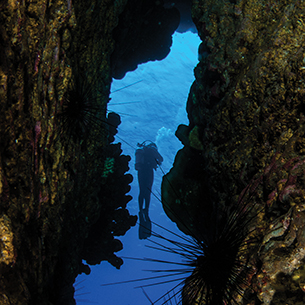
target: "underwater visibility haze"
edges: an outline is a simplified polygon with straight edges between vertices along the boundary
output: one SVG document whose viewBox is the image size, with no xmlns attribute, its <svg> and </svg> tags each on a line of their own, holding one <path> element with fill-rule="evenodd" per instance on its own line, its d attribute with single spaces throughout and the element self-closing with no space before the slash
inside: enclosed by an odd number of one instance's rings
<svg viewBox="0 0 305 305">
<path fill-rule="evenodd" d="M 175 33 L 173 37 L 173 45 L 169 54 L 164 60 L 146 63 L 141 65 L 133 72 L 128 72 L 121 81 L 114 80 L 111 89 L 111 100 L 108 106 L 109 111 L 114 111 L 120 114 L 122 121 L 115 141 L 122 142 L 123 153 L 131 156 L 132 158 L 129 164 L 130 172 L 134 177 L 129 194 L 134 198 L 127 204 L 131 215 L 138 215 L 138 188 L 137 173 L 135 169 L 135 151 L 138 143 L 148 140 L 154 141 L 163 157 L 162 170 L 168 172 L 173 163 L 176 152 L 182 148 L 182 144 L 174 135 L 176 129 L 180 123 L 187 124 L 187 114 L 185 108 L 185 104 L 190 86 L 194 79 L 193 70 L 198 61 L 198 49 L 200 41 L 198 35 L 191 32 L 181 33 Z M 93 301 L 99 304 L 150 304 L 141 289 L 133 288 L 147 283 L 141 282 L 101 287 L 101 284 L 151 277 L 153 273 L 144 269 L 165 269 L 164 264 L 160 264 L 124 259 L 124 263 L 118 271 L 106 262 L 102 262 L 101 265 L 91 267 L 91 274 L 78 276 L 76 283 L 85 280 L 79 286 L 83 287 L 78 293 L 90 292 L 88 294 L 77 296 L 78 292 L 76 290 L 76 298 L 77 304 L 88 304 Z M 150 244 L 147 240 L 140 241 L 138 235 L 138 225 L 131 229 L 124 237 L 120 237 L 124 246 L 123 250 L 118 252 L 118 256 L 125 256 L 137 258 L 146 258 L 158 257 L 166 260 L 168 256 L 173 260 L 173 256 L 145 247 Z M 161 169 L 156 169 L 149 211 L 151 221 L 155 222 L 177 233 L 181 234 L 174 223 L 167 218 L 163 210 L 161 202 L 161 183 L 163 174 Z M 144 289 L 153 302 L 173 287 L 175 283 L 164 286 L 161 285 Z M 160 229 L 152 224 L 153 230 L 160 233 Z M 163 229 L 161 234 L 168 234 Z"/>
</svg>

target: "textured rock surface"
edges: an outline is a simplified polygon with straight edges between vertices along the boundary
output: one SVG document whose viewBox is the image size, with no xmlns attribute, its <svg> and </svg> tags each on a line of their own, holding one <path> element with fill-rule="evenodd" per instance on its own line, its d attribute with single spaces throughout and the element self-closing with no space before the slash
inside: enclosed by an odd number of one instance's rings
<svg viewBox="0 0 305 305">
<path fill-rule="evenodd" d="M 2 1 L 0 12 L 0 46 L 1 50 L 0 67 L 0 212 L 0 304 L 74 304 L 72 283 L 79 272 L 90 272 L 89 267 L 82 264 L 82 254 L 86 251 L 95 251 L 89 241 L 85 241 L 94 223 L 98 222 L 103 211 L 107 209 L 108 216 L 104 227 L 94 233 L 103 237 L 99 247 L 104 249 L 95 254 L 96 261 L 107 260 L 117 267 L 122 263 L 113 253 L 121 248 L 112 246 L 113 235 L 123 235 L 135 222 L 135 217 L 131 217 L 126 209 L 126 203 L 131 199 L 124 195 L 132 178 L 124 175 L 128 168 L 129 157 L 121 155 L 120 145 L 110 145 L 119 122 L 114 126 L 113 118 L 106 120 L 106 108 L 109 97 L 111 78 L 109 62 L 113 48 L 112 31 L 118 21 L 118 17 L 126 1 L 58 1 Z M 115 189 L 118 180 L 124 186 L 114 201 L 104 193 L 104 189 Z"/>
<path fill-rule="evenodd" d="M 247 254 L 253 257 L 252 266 L 255 272 L 247 281 L 250 288 L 246 291 L 247 301 L 237 297 L 237 301 L 244 304 L 305 304 L 304 271 L 305 253 L 304 226 L 305 214 L 304 167 L 305 157 L 304 126 L 305 62 L 304 55 L 305 5 L 304 1 L 284 1 L 278 0 L 262 1 L 194 0 L 193 5 L 193 18 L 202 41 L 199 51 L 200 62 L 195 70 L 196 80 L 191 88 L 187 104 L 190 125 L 178 128 L 177 135 L 185 146 L 177 155 L 173 168 L 163 181 L 162 197 L 164 207 L 170 217 L 185 231 L 185 227 L 201 213 L 208 213 L 214 204 L 234 206 L 243 189 L 250 190 L 250 203 L 257 207 L 257 217 L 256 232 L 262 242 L 259 251 Z"/>
<path fill-rule="evenodd" d="M 115 44 L 115 49 L 111 56 L 111 60 L 112 76 L 117 79 L 123 78 L 128 71 L 134 71 L 139 64 L 151 61 L 164 59 L 169 54 L 172 43 L 172 35 L 178 27 L 180 19 L 179 11 L 175 8 L 170 6 L 164 8 L 164 1 L 144 0 L 129 0 L 120 17 L 119 23 L 113 33 Z"/>
<path fill-rule="evenodd" d="M 106 260 L 119 269 L 123 261 L 113 253 L 122 249 L 122 243 L 114 237 L 122 235 L 136 222 L 136 216 L 130 216 L 126 206 L 132 197 L 124 195 L 129 191 L 132 177 L 126 173 L 130 157 L 123 155 L 119 144 L 112 145 L 121 118 L 113 113 L 106 115 L 112 76 L 110 58 L 112 53 L 119 54 L 125 39 L 129 43 L 137 28 L 130 28 L 127 36 L 119 43 L 112 40 L 114 28 L 123 23 L 125 16 L 121 15 L 128 0 L 54 1 L 19 2 L 14 0 L 0 2 L 0 46 L 1 50 L 0 67 L 0 249 L 0 304 L 74 304 L 72 283 L 79 272 L 90 273 L 90 268 L 82 263 L 82 258 L 89 264 L 96 264 Z M 154 12 L 150 18 L 160 33 L 154 44 L 154 51 L 166 56 L 171 44 L 171 35 L 177 25 L 178 15 L 173 10 L 166 10 L 161 4 L 150 1 L 143 11 L 149 14 L 152 7 Z M 133 17 L 127 17 L 131 25 L 146 22 L 138 11 Z M 166 34 L 160 32 L 159 20 L 166 21 Z M 138 55 L 133 64 L 141 61 Z M 165 16 L 173 11 L 170 19 Z M 131 54 L 123 59 L 130 60 Z"/>
</svg>

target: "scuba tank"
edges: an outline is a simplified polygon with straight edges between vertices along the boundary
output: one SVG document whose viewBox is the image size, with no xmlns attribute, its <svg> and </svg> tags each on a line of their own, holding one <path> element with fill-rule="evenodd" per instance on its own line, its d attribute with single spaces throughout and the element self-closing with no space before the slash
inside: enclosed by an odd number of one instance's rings
<svg viewBox="0 0 305 305">
<path fill-rule="evenodd" d="M 137 148 L 135 154 L 136 161 L 135 159 L 135 169 L 138 170 L 142 167 L 141 166 L 145 164 L 145 151 L 143 151 L 147 148 L 149 148 L 157 150 L 157 148 L 156 144 L 149 140 L 147 140 L 142 143 L 137 143 Z M 148 144 L 146 144 L 146 142 L 151 142 Z"/>
</svg>

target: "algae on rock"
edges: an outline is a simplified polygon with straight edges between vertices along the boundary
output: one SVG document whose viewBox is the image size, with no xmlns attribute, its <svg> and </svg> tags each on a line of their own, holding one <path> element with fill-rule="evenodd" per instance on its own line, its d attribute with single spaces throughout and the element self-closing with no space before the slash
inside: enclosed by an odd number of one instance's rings
<svg viewBox="0 0 305 305">
<path fill-rule="evenodd" d="M 112 157 L 113 149 L 109 148 L 113 133 L 117 126 L 110 128 L 107 122 L 106 111 L 111 83 L 110 62 L 110 55 L 113 50 L 112 31 L 117 24 L 119 15 L 127 1 L 94 0 L 90 1 L 39 1 L 33 2 L 3 1 L 0 12 L 1 53 L 0 66 L 1 85 L 0 90 L 0 213 L 1 258 L 0 267 L 0 304 L 74 304 L 73 293 L 73 283 L 76 276 L 86 269 L 82 263 L 81 254 L 85 240 L 91 227 L 98 219 L 104 203 L 102 194 L 105 187 L 101 181 L 106 160 Z M 63 110 L 73 83 L 79 77 L 89 82 L 90 107 L 94 110 L 94 116 L 87 121 L 89 133 L 86 141 L 72 139 L 69 133 L 62 128 Z M 135 223 L 127 210 L 121 222 L 125 232 Z M 117 210 L 118 203 L 107 202 L 107 207 L 110 211 L 109 218 Z M 115 149 L 114 165 L 122 162 L 121 150 Z M 121 205 L 121 209 L 126 209 L 127 198 Z M 116 249 L 108 248 L 109 256 Z M 124 172 L 119 172 L 117 178 L 124 176 Z M 126 169 L 128 160 L 123 157 Z M 125 183 L 129 183 L 130 179 L 125 179 Z M 110 257 L 101 257 L 106 260 Z"/>
<path fill-rule="evenodd" d="M 305 188 L 304 179 L 305 150 L 304 131 L 305 109 L 304 105 L 305 83 L 304 53 L 305 39 L 305 1 L 274 0 L 268 1 L 242 0 L 238 1 L 220 0 L 193 0 L 193 18 L 202 41 L 199 51 L 200 61 L 195 69 L 196 80 L 191 88 L 187 104 L 187 109 L 190 123 L 183 135 L 185 146 L 177 155 L 173 168 L 163 181 L 162 191 L 163 203 L 165 210 L 181 229 L 200 213 L 209 213 L 212 205 L 235 206 L 239 195 L 247 188 L 255 189 L 252 200 L 253 205 L 257 205 L 262 209 L 258 216 L 256 232 L 263 239 L 271 234 L 272 238 L 265 242 L 257 253 L 248 253 L 256 259 L 254 264 L 255 274 L 247 280 L 249 287 L 244 297 L 238 298 L 239 304 L 249 304 L 255 301 L 264 304 L 288 304 L 304 303 L 304 277 L 302 272 L 297 270 L 305 264 L 303 233 L 304 229 Z M 287 287 L 283 287 L 283 280 L 290 283 Z M 189 213 L 183 213 L 183 209 L 187 209 Z M 194 171 L 189 169 L 196 167 Z"/>
</svg>

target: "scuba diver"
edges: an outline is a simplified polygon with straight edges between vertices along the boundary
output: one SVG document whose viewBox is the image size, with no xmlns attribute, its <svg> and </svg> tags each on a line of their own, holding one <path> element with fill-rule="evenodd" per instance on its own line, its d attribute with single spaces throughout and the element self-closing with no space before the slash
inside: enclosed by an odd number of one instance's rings
<svg viewBox="0 0 305 305">
<path fill-rule="evenodd" d="M 148 213 L 150 201 L 152 185 L 153 185 L 154 174 L 153 169 L 156 170 L 158 165 L 160 165 L 163 161 L 163 157 L 159 153 L 156 144 L 151 141 L 145 141 L 141 144 L 137 144 L 138 147 L 135 153 L 136 160 L 135 164 L 135 168 L 138 172 L 139 194 L 138 198 L 139 206 L 139 218 L 140 222 L 139 231 L 139 239 L 145 239 L 151 236 L 151 222 Z M 149 144 L 145 143 L 149 142 Z"/>
</svg>

